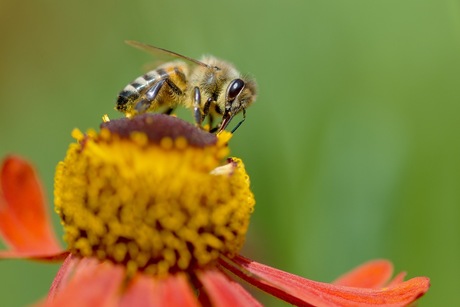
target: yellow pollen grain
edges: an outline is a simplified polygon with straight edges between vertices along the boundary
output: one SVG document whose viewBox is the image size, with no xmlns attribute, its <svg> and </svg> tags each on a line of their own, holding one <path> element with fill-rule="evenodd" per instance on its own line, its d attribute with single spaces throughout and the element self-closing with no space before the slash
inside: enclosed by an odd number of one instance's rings
<svg viewBox="0 0 460 307">
<path fill-rule="evenodd" d="M 104 128 L 105 129 L 101 129 L 100 133 L 100 137 L 105 140 L 109 140 L 111 136 L 111 134 L 109 130 Z"/>
<path fill-rule="evenodd" d="M 76 128 L 72 130 L 71 136 L 78 141 L 79 141 L 83 140 L 84 136 L 84 134 L 78 129 Z"/>
<path fill-rule="evenodd" d="M 255 202 L 242 161 L 236 158 L 227 163 L 225 159 L 229 151 L 227 144 L 232 134 L 225 132 L 220 133 L 216 144 L 201 148 L 189 146 L 186 138 L 180 137 L 175 140 L 164 138 L 158 144 L 150 142 L 145 134 L 137 132 L 123 139 L 104 128 L 100 133 L 90 129 L 85 135 L 76 129 L 71 134 L 78 142 L 70 145 L 65 159 L 57 167 L 55 181 L 55 207 L 62 220 L 65 231 L 65 239 L 72 253 L 84 256 L 91 256 L 125 265 L 130 275 L 140 270 L 149 274 L 160 275 L 179 270 L 191 270 L 216 260 L 221 254 L 234 255 L 241 249 Z"/>
<path fill-rule="evenodd" d="M 140 132 L 132 132 L 130 136 L 132 140 L 141 146 L 145 146 L 149 142 L 148 138 L 144 133 Z"/>
<path fill-rule="evenodd" d="M 175 145 L 177 149 L 185 149 L 187 146 L 187 139 L 186 141 L 185 137 L 178 137 L 175 141 Z"/>
<path fill-rule="evenodd" d="M 165 149 L 170 149 L 172 148 L 174 144 L 173 140 L 169 137 L 163 137 L 165 138 L 161 139 L 160 143 L 161 147 L 163 147 Z"/>
</svg>

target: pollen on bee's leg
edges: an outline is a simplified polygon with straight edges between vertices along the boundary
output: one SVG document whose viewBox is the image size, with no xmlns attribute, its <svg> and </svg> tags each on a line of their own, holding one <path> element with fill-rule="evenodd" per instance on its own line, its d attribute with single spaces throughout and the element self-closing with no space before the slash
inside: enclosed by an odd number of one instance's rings
<svg viewBox="0 0 460 307">
<path fill-rule="evenodd" d="M 216 261 L 220 254 L 231 255 L 237 253 L 243 244 L 254 202 L 253 195 L 249 188 L 249 180 L 241 160 L 234 158 L 224 161 L 228 151 L 227 143 L 232 134 L 223 133 L 219 136 L 197 129 L 193 125 L 167 115 L 139 115 L 132 119 L 111 120 L 102 124 L 101 132 L 90 131 L 86 134 L 74 132 L 78 142 L 70 145 L 66 158 L 58 165 L 55 181 L 55 206 L 65 227 L 65 238 L 73 254 L 91 256 L 125 265 L 130 273 L 141 270 L 151 274 L 160 275 L 170 272 L 187 270 Z"/>
</svg>

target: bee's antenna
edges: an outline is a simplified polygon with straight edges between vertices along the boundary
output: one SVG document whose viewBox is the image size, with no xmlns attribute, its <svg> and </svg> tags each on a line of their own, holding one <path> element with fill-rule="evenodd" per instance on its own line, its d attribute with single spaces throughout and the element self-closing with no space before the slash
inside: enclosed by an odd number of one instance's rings
<svg viewBox="0 0 460 307">
<path fill-rule="evenodd" d="M 245 120 L 246 118 L 246 111 L 247 110 L 243 109 L 243 119 L 235 126 L 231 132 L 233 134 L 241 125 Z"/>
</svg>

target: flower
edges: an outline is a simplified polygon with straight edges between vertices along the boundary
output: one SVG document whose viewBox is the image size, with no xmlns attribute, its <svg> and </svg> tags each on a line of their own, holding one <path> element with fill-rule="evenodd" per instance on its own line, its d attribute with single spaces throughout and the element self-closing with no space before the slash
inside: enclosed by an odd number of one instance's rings
<svg viewBox="0 0 460 307">
<path fill-rule="evenodd" d="M 91 130 L 84 134 L 77 130 L 72 133 L 77 143 L 71 144 L 65 158 L 57 167 L 55 182 L 55 208 L 61 219 L 65 232 L 66 249 L 61 248 L 49 224 L 42 190 L 33 167 L 26 161 L 13 155 L 5 159 L 0 173 L 0 232 L 9 249 L 0 253 L 0 258 L 25 258 L 52 261 L 64 261 L 50 289 L 47 299 L 39 304 L 46 306 L 209 306 L 260 306 L 259 302 L 231 277 L 235 275 L 255 286 L 287 302 L 301 306 L 405 306 L 415 301 L 429 289 L 429 278 L 417 277 L 403 282 L 404 274 L 399 274 L 391 282 L 392 264 L 385 260 L 375 260 L 362 265 L 331 283 L 316 282 L 269 267 L 238 255 L 243 243 L 255 202 L 242 161 L 237 158 L 224 159 L 228 154 L 227 144 L 232 134 L 224 132 L 216 136 L 198 129 L 192 125 L 171 116 L 146 114 L 129 119 L 114 120 L 103 123 L 100 132 Z"/>
</svg>

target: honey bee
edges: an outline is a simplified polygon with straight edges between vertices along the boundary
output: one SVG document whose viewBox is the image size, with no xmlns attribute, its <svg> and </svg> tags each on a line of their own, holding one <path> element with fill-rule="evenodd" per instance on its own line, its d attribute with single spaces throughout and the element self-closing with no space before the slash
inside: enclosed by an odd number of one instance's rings
<svg viewBox="0 0 460 307">
<path fill-rule="evenodd" d="M 178 60 L 167 62 L 139 77 L 129 84 L 119 93 L 116 104 L 116 109 L 130 118 L 138 114 L 164 109 L 166 114 L 171 114 L 177 106 L 183 106 L 193 110 L 194 120 L 197 126 L 201 127 L 204 120 L 208 118 L 211 132 L 219 132 L 225 129 L 236 114 L 243 112 L 243 118 L 232 131 L 232 134 L 246 118 L 246 108 L 255 101 L 257 89 L 256 82 L 252 79 L 241 75 L 232 64 L 211 56 L 204 56 L 200 61 L 168 50 L 135 41 L 126 41 L 126 43 L 142 50 L 157 54 L 161 53 L 178 58 Z M 217 116 L 222 119 L 217 126 L 213 127 L 213 120 Z"/>
</svg>

